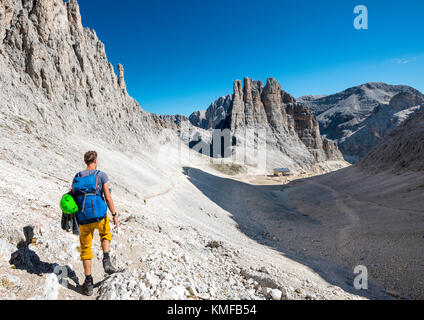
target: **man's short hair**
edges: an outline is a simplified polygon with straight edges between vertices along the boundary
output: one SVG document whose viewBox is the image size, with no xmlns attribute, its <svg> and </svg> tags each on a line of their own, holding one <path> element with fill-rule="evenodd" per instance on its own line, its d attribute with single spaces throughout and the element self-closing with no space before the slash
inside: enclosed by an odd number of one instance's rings
<svg viewBox="0 0 424 320">
<path fill-rule="evenodd" d="M 94 163 L 98 156 L 96 151 L 90 151 L 86 153 L 85 153 L 84 157 L 84 161 L 86 164 L 88 166 L 93 163 Z"/>
</svg>

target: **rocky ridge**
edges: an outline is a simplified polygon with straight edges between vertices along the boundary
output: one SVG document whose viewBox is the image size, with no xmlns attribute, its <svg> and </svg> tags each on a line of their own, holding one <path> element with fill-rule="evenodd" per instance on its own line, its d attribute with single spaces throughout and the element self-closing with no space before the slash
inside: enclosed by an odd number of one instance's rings
<svg viewBox="0 0 424 320">
<path fill-rule="evenodd" d="M 189 118 L 190 122 L 195 126 L 206 130 L 215 128 L 219 127 L 219 124 L 227 118 L 227 113 L 232 104 L 233 99 L 233 95 L 228 95 L 222 97 L 218 99 L 210 105 L 208 109 L 206 110 L 197 111 L 191 114 Z"/>
<path fill-rule="evenodd" d="M 358 163 L 359 167 L 368 172 L 380 172 L 389 170 L 396 172 L 403 172 L 408 171 L 417 172 L 424 171 L 424 167 L 422 157 L 424 150 L 424 145 L 423 141 L 424 133 L 424 110 L 422 106 L 417 112 L 386 136 L 381 143 L 374 148 L 367 156 Z"/>
<path fill-rule="evenodd" d="M 154 135 L 159 135 L 165 126 L 158 117 L 144 111 L 135 100 L 128 95 L 124 78 L 124 67 L 118 64 L 118 77 L 115 73 L 113 67 L 107 60 L 104 44 L 98 40 L 96 32 L 88 28 L 83 28 L 78 3 L 74 0 L 64 3 L 60 0 L 20 1 L 3 0 L 0 4 L 0 60 L 2 95 L 8 103 L 2 107 L 2 112 L 9 122 L 14 122 L 19 117 L 43 123 L 47 129 L 65 131 L 69 133 L 78 132 L 83 127 L 85 132 L 104 136 L 112 143 L 121 144 L 128 139 L 135 143 L 146 142 Z"/>
<path fill-rule="evenodd" d="M 297 100 L 310 108 L 319 121 L 321 133 L 328 138 L 336 141 L 346 160 L 354 163 L 361 159 L 389 133 L 410 115 L 416 111 L 418 105 L 422 104 L 424 97 L 421 93 L 412 87 L 399 85 L 390 85 L 383 83 L 367 83 L 333 95 L 325 96 L 305 96 Z"/>
<path fill-rule="evenodd" d="M 343 161 L 342 156 L 335 144 L 321 136 L 317 120 L 307 107 L 296 102 L 296 99 L 282 89 L 280 84 L 274 78 L 269 78 L 265 86 L 261 81 L 255 81 L 246 77 L 243 82 L 236 80 L 233 85 L 234 93 L 216 100 L 206 111 L 193 113 L 189 118 L 192 124 L 207 129 L 229 129 L 238 140 L 235 147 L 246 143 L 243 136 L 247 130 L 266 130 L 266 143 L 270 167 L 278 165 L 284 165 L 296 169 L 301 168 L 305 169 L 310 168 L 317 163 L 329 161 Z M 278 157 L 281 158 L 278 164 Z"/>
</svg>

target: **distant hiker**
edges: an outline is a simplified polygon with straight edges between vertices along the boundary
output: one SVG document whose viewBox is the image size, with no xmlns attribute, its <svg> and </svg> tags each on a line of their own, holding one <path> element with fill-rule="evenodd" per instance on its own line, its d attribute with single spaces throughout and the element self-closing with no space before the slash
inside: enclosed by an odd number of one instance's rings
<svg viewBox="0 0 424 320">
<path fill-rule="evenodd" d="M 79 173 L 75 176 L 72 185 L 72 192 L 78 206 L 78 212 L 76 215 L 80 230 L 81 258 L 83 265 L 86 278 L 82 288 L 83 294 L 90 296 L 93 294 L 93 279 L 91 273 L 91 268 L 93 256 L 91 248 L 95 229 L 99 230 L 103 252 L 104 253 L 103 262 L 104 271 L 108 274 L 112 274 L 118 271 L 111 263 L 110 256 L 110 242 L 112 238 L 107 211 L 108 207 L 112 215 L 114 225 L 118 228 L 119 224 L 109 186 L 109 179 L 106 173 L 97 170 L 98 163 L 97 152 L 93 151 L 89 151 L 84 156 L 84 161 L 87 166 L 86 170 Z"/>
</svg>

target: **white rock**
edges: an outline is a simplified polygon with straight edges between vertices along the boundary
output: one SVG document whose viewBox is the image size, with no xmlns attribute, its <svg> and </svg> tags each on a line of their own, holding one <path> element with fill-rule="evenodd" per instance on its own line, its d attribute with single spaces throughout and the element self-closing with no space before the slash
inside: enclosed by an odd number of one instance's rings
<svg viewBox="0 0 424 320">
<path fill-rule="evenodd" d="M 255 293 L 256 293 L 254 289 L 250 289 L 246 291 L 251 295 L 255 295 Z"/>
<path fill-rule="evenodd" d="M 269 297 L 271 293 L 271 290 L 273 289 L 266 287 L 262 287 L 262 292 L 265 296 Z"/>
<path fill-rule="evenodd" d="M 183 297 L 185 297 L 187 292 L 186 288 L 184 286 L 180 285 L 181 286 L 177 286 L 171 289 L 172 291 L 176 292 L 178 296 Z"/>
<path fill-rule="evenodd" d="M 47 300 L 57 300 L 59 292 L 60 285 L 57 278 L 55 274 L 48 274 L 46 277 L 45 283 L 43 287 L 43 298 Z"/>
<path fill-rule="evenodd" d="M 145 277 L 147 285 L 153 288 L 157 287 L 160 282 L 159 278 L 158 277 L 154 275 L 149 272 L 147 273 L 146 273 Z"/>
<path fill-rule="evenodd" d="M 193 285 L 190 284 L 188 287 L 188 289 L 189 293 L 193 296 L 198 296 L 198 294 L 196 290 Z"/>
<path fill-rule="evenodd" d="M 208 292 L 208 288 L 204 283 L 200 282 L 199 282 L 197 283 L 196 284 L 196 288 L 199 293 L 206 293 Z"/>
<path fill-rule="evenodd" d="M 166 279 L 163 279 L 161 282 L 161 286 L 168 289 L 169 287 L 170 289 L 173 285 L 174 284 L 170 281 Z"/>
<path fill-rule="evenodd" d="M 282 294 L 282 292 L 280 290 L 276 289 L 272 289 L 270 293 L 270 297 L 274 300 L 281 300 Z"/>
</svg>

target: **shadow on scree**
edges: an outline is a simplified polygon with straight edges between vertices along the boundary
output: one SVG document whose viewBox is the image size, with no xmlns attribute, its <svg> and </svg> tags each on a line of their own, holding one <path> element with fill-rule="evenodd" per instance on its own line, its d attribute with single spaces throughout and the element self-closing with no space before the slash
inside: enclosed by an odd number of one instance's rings
<svg viewBox="0 0 424 320">
<path fill-rule="evenodd" d="M 25 240 L 20 242 L 17 246 L 17 250 L 11 256 L 9 263 L 18 270 L 22 270 L 34 275 L 40 276 L 47 274 L 54 274 L 58 277 L 58 282 L 64 287 L 77 293 L 81 294 L 81 287 L 79 283 L 79 280 L 75 272 L 68 266 L 61 266 L 56 263 L 50 263 L 42 261 L 41 260 L 37 253 L 30 249 L 29 246 L 33 241 L 34 237 L 34 230 L 32 226 L 27 226 L 23 228 L 23 230 L 25 236 Z M 72 280 L 73 284 L 68 281 L 68 279 Z"/>
</svg>

